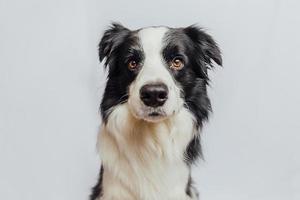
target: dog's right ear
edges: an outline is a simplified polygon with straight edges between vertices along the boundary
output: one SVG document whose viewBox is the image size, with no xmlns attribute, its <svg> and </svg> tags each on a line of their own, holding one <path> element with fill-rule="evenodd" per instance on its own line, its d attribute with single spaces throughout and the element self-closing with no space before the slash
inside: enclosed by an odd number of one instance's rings
<svg viewBox="0 0 300 200">
<path fill-rule="evenodd" d="M 112 23 L 111 27 L 105 31 L 103 36 L 99 44 L 99 46 L 98 50 L 100 62 L 102 62 L 104 58 L 106 58 L 105 65 L 106 66 L 110 61 L 110 57 L 112 54 L 120 45 L 124 40 L 124 39 L 129 33 L 131 31 L 120 24 L 116 23 Z"/>
</svg>

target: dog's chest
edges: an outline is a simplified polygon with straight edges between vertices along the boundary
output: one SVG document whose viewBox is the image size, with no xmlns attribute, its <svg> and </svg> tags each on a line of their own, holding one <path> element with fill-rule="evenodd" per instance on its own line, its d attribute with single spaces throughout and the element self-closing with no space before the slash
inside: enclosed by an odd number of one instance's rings
<svg viewBox="0 0 300 200">
<path fill-rule="evenodd" d="M 184 153 L 188 144 L 195 133 L 195 130 L 192 116 L 188 111 L 183 109 L 169 121 L 162 123 L 150 125 L 142 122 L 132 121 L 133 119 L 128 116 L 128 110 L 124 107 L 120 106 L 111 115 L 110 121 L 102 129 L 99 140 L 100 153 L 104 168 L 103 190 L 109 194 L 118 195 L 113 191 L 118 190 L 120 197 L 129 196 L 127 198 L 148 200 L 159 199 L 184 199 L 185 194 L 185 190 L 189 175 L 189 169 L 184 160 Z"/>
</svg>

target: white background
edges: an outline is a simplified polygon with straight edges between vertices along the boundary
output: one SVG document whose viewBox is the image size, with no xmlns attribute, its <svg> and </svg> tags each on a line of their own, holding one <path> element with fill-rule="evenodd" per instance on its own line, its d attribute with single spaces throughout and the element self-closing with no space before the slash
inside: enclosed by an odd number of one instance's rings
<svg viewBox="0 0 300 200">
<path fill-rule="evenodd" d="M 36 0 L 0 0 L 0 200 L 87 200 L 91 186 L 95 183 L 99 168 L 99 160 L 95 147 L 97 131 L 100 123 L 98 109 L 105 80 L 104 74 L 97 56 L 97 45 L 104 30 L 111 21 L 118 21 L 133 29 L 151 25 L 165 25 L 179 27 L 198 23 L 214 36 L 223 51 L 224 67 L 211 71 L 212 83 L 209 90 L 214 111 L 203 132 L 203 141 L 205 160 L 200 162 L 194 171 L 196 181 L 201 193 L 201 200 L 300 200 L 300 93 L 300 38 L 300 2 L 296 0 L 231 0 L 165 1 L 159 0 L 143 1 L 50 0 L 46 1 Z"/>
</svg>

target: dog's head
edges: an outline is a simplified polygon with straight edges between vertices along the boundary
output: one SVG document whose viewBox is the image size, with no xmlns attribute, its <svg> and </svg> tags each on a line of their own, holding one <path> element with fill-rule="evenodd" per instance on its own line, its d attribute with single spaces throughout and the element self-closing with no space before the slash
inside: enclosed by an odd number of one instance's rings
<svg viewBox="0 0 300 200">
<path fill-rule="evenodd" d="M 99 53 L 100 61 L 105 60 L 105 66 L 108 66 L 108 78 L 106 87 L 101 105 L 101 110 L 104 122 L 106 121 L 109 115 L 118 104 L 126 104 L 132 114 L 135 118 L 155 123 L 174 115 L 183 107 L 189 109 L 195 117 L 197 124 L 201 126 L 203 120 L 206 119 L 210 110 L 210 103 L 206 89 L 209 80 L 207 70 L 214 65 L 212 61 L 222 66 L 222 60 L 219 48 L 214 40 L 202 30 L 195 26 L 191 26 L 184 28 L 150 27 L 137 30 L 130 30 L 119 24 L 113 24 L 104 34 L 99 45 Z"/>
</svg>

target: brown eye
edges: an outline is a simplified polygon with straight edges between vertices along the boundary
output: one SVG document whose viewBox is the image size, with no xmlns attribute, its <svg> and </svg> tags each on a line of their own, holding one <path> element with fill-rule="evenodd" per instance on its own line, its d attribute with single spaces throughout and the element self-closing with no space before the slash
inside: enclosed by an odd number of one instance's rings
<svg viewBox="0 0 300 200">
<path fill-rule="evenodd" d="M 128 64 L 129 71 L 130 70 L 135 70 L 137 68 L 138 64 L 135 60 L 131 60 Z"/>
<path fill-rule="evenodd" d="M 170 67 L 175 70 L 179 70 L 183 68 L 184 64 L 182 60 L 183 59 L 178 58 L 174 58 L 171 62 L 171 66 Z"/>
</svg>

